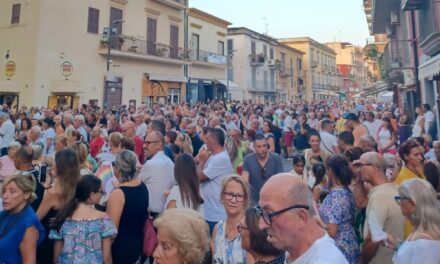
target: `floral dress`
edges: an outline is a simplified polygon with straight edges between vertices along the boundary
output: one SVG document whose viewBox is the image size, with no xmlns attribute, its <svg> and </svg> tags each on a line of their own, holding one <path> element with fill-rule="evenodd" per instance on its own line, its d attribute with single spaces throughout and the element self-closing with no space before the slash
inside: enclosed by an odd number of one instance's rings
<svg viewBox="0 0 440 264">
<path fill-rule="evenodd" d="M 108 216 L 107 218 L 103 218 L 90 220 L 75 220 L 67 219 L 63 224 L 59 232 L 54 230 L 51 230 L 49 237 L 51 239 L 64 241 L 63 248 L 56 263 L 74 263 L 78 264 L 87 263 L 103 263 L 102 244 L 102 239 L 116 236 L 117 232 L 116 228 Z"/>
<path fill-rule="evenodd" d="M 246 251 L 241 248 L 241 235 L 239 234 L 236 238 L 232 240 L 228 240 L 226 237 L 225 226 L 226 226 L 225 221 L 221 220 L 223 221 L 218 222 L 217 227 L 217 231 L 215 241 L 215 245 L 213 263 L 216 264 L 246 264 Z"/>
<path fill-rule="evenodd" d="M 355 232 L 354 225 L 354 218 L 355 206 L 353 194 L 348 188 L 338 188 L 331 191 L 324 200 L 320 208 L 320 214 L 321 218 L 325 224 L 334 224 L 338 225 L 338 229 L 335 238 L 334 237 L 337 246 L 345 256 L 349 263 L 358 263 L 360 254 L 359 246 Z"/>
</svg>

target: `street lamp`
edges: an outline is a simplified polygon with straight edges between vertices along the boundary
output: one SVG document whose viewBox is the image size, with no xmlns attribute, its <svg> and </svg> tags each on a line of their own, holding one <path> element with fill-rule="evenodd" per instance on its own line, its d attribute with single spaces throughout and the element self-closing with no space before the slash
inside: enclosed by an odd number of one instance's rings
<svg viewBox="0 0 440 264">
<path fill-rule="evenodd" d="M 111 46 L 113 42 L 114 38 L 120 34 L 115 26 L 116 25 L 125 22 L 124 20 L 114 20 L 109 23 L 109 27 L 104 28 L 103 36 L 107 36 L 107 61 L 106 70 L 107 70 L 106 74 L 105 85 L 105 89 L 104 93 L 106 98 L 110 83 L 115 81 L 114 76 L 110 74 L 111 49 Z M 104 102 L 104 107 L 106 107 L 106 102 Z"/>
<path fill-rule="evenodd" d="M 230 50 L 229 52 L 228 50 L 227 59 L 227 92 L 229 92 L 229 88 L 230 72 L 230 68 L 232 71 L 232 60 L 234 53 L 238 50 Z"/>
</svg>

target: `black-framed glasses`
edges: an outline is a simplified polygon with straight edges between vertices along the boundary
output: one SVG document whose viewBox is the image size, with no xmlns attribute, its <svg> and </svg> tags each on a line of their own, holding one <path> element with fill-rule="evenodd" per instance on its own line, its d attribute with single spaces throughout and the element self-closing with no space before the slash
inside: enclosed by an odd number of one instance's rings
<svg viewBox="0 0 440 264">
<path fill-rule="evenodd" d="M 144 143 L 148 145 L 154 143 L 161 142 L 159 141 L 144 141 Z"/>
<path fill-rule="evenodd" d="M 402 196 L 403 197 L 399 196 L 394 196 L 394 198 L 397 204 L 400 205 L 403 200 L 411 200 L 411 199 L 410 197 Z"/>
<path fill-rule="evenodd" d="M 249 230 L 249 228 L 245 226 L 240 223 L 240 224 L 237 225 L 237 232 L 240 233 L 244 230 Z"/>
<path fill-rule="evenodd" d="M 263 218 L 264 222 L 268 225 L 271 225 L 272 223 L 272 219 L 277 216 L 290 210 L 295 209 L 304 209 L 308 210 L 310 207 L 306 205 L 295 205 L 288 207 L 271 213 L 265 212 L 260 206 L 256 206 L 255 208 L 257 212 L 258 215 Z"/>
<path fill-rule="evenodd" d="M 354 165 L 358 167 L 358 168 L 362 168 L 364 166 L 371 166 L 374 164 L 370 163 L 358 163 Z"/>
<path fill-rule="evenodd" d="M 245 195 L 240 193 L 227 192 L 223 192 L 223 196 L 224 194 L 225 199 L 230 201 L 234 199 L 235 198 L 237 202 L 243 202 L 245 198 Z"/>
</svg>

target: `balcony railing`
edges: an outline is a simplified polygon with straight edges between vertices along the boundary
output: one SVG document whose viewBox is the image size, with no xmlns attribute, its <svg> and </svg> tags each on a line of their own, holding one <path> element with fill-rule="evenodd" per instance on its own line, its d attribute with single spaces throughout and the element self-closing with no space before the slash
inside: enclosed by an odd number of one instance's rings
<svg viewBox="0 0 440 264">
<path fill-rule="evenodd" d="M 221 65 L 226 65 L 227 63 L 227 57 L 223 55 L 215 53 L 202 50 L 194 50 L 190 52 L 190 57 L 192 61 L 196 61 Z"/>
<path fill-rule="evenodd" d="M 387 44 L 383 55 L 384 57 L 384 67 L 385 73 L 388 73 L 393 70 L 396 69 L 402 68 L 403 56 L 403 49 L 399 49 L 393 48 L 388 44 Z"/>
<path fill-rule="evenodd" d="M 266 60 L 266 59 L 263 54 L 260 54 L 252 53 L 249 55 L 250 61 L 250 65 L 253 66 L 261 66 L 265 64 Z"/>
<path fill-rule="evenodd" d="M 187 61 L 189 60 L 189 52 L 180 47 L 175 47 L 165 44 L 156 42 L 148 41 L 132 38 L 119 38 L 117 43 L 112 43 L 111 48 L 118 51 L 137 54 L 144 55 L 149 55 L 167 59 Z M 101 48 L 107 48 L 107 44 L 105 41 L 101 41 Z"/>
<path fill-rule="evenodd" d="M 326 85 L 322 84 L 313 83 L 312 86 L 312 91 L 320 91 L 327 90 L 328 87 Z"/>
</svg>

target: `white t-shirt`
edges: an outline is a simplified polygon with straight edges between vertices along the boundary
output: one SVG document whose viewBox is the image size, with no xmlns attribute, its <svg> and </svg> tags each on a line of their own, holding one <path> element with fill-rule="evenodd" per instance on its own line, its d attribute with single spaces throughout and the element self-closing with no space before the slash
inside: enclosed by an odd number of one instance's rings
<svg viewBox="0 0 440 264">
<path fill-rule="evenodd" d="M 440 263 L 440 241 L 421 239 L 412 241 L 407 241 L 404 243 L 402 245 L 394 256 L 393 259 L 393 263 L 400 264 L 413 264 L 418 263 L 422 264 L 435 263 Z"/>
<path fill-rule="evenodd" d="M 377 119 L 376 118 L 373 122 L 365 121 L 364 120 L 363 124 L 368 130 L 371 136 L 372 135 L 374 137 L 376 136 L 378 132 L 380 127 L 383 123 L 381 120 Z"/>
<path fill-rule="evenodd" d="M 15 128 L 13 122 L 12 124 L 11 120 L 7 120 L 3 122 L 3 123 L 0 127 L 0 149 L 3 148 L 8 147 L 11 142 L 14 141 L 15 132 Z"/>
<path fill-rule="evenodd" d="M 424 125 L 425 133 L 428 133 L 429 131 L 429 129 L 430 123 L 434 121 L 434 115 L 432 111 L 429 111 L 424 114 L 425 121 Z"/>
<path fill-rule="evenodd" d="M 176 207 L 179 208 L 185 208 L 192 209 L 192 205 L 190 206 L 186 206 L 183 202 L 181 198 L 180 188 L 177 184 L 176 186 L 173 186 L 167 198 L 165 205 L 164 210 L 166 210 L 166 208 L 171 201 L 176 201 Z M 197 210 L 201 215 L 204 215 L 204 205 L 202 204 L 200 204 Z"/>
<path fill-rule="evenodd" d="M 284 125 L 283 130 L 285 132 L 289 132 L 293 131 L 294 123 L 292 118 L 289 114 L 288 117 L 287 115 L 284 121 Z"/>
<path fill-rule="evenodd" d="M 210 156 L 207 161 L 203 170 L 204 175 L 209 179 L 201 184 L 201 189 L 204 199 L 204 210 L 205 220 L 212 222 L 217 222 L 221 220 L 226 218 L 226 214 L 223 206 L 220 201 L 220 195 L 221 187 L 223 179 L 231 175 L 233 171 L 232 164 L 228 154 L 225 150 L 220 153 Z"/>
<path fill-rule="evenodd" d="M 315 241 L 312 245 L 304 254 L 294 261 L 289 263 L 287 261 L 287 256 L 285 264 L 348 264 L 348 262 L 345 258 L 341 251 L 337 248 L 333 239 L 329 237 L 326 232 L 325 235 L 319 239 Z"/>
<path fill-rule="evenodd" d="M 142 139 L 144 139 L 146 134 L 147 129 L 147 125 L 143 122 L 143 123 L 136 127 L 136 135 Z"/>
<path fill-rule="evenodd" d="M 321 142 L 320 149 L 323 151 L 333 154 L 333 151 L 334 147 L 337 147 L 337 137 L 331 134 L 326 131 L 322 131 L 320 132 Z"/>
</svg>

